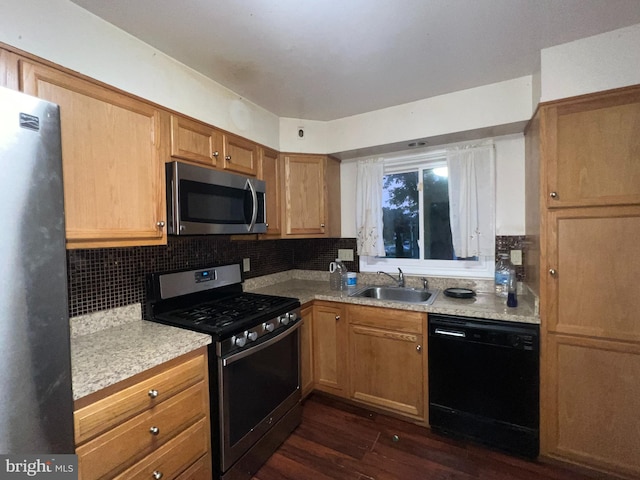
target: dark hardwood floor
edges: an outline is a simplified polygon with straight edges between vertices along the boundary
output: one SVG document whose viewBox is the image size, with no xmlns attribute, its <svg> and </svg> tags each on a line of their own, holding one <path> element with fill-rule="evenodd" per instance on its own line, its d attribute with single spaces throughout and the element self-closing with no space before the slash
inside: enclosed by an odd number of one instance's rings
<svg viewBox="0 0 640 480">
<path fill-rule="evenodd" d="M 415 479 L 452 480 L 480 479 L 485 480 L 584 480 L 593 478 L 563 468 L 509 456 L 462 441 L 450 439 L 433 433 L 427 429 L 314 393 L 303 403 L 303 422 L 256 474 L 252 480 L 374 480 L 411 480 Z"/>
</svg>

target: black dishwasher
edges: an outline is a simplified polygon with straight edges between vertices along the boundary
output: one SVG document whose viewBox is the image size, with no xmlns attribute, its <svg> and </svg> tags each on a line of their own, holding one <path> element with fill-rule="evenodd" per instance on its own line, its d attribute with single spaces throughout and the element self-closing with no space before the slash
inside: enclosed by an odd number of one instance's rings
<svg viewBox="0 0 640 480">
<path fill-rule="evenodd" d="M 539 450 L 539 326 L 531 324 L 497 321 L 445 315 L 429 314 L 428 360 L 429 384 L 429 421 L 432 429 L 437 432 L 465 438 L 511 453 L 531 458 L 537 457 Z"/>
</svg>

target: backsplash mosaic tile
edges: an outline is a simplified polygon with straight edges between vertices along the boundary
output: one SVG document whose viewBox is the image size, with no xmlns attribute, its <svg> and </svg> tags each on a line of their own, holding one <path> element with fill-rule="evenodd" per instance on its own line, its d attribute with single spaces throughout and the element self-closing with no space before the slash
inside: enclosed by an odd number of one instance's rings
<svg viewBox="0 0 640 480">
<path fill-rule="evenodd" d="M 167 246 L 67 250 L 69 301 L 69 312 L 72 317 L 128 305 L 145 302 L 145 276 L 151 272 L 205 267 L 225 263 L 242 262 L 243 258 L 250 258 L 250 271 L 245 273 L 247 279 L 294 269 L 304 270 L 327 271 L 329 263 L 337 257 L 338 249 L 354 249 L 354 261 L 345 263 L 349 271 L 358 272 L 359 268 L 355 238 L 276 240 L 239 240 L 226 236 L 169 237 Z M 498 236 L 496 240 L 496 254 L 518 248 L 526 255 L 526 241 L 524 236 Z M 518 279 L 524 280 L 524 267 L 517 267 Z"/>
<path fill-rule="evenodd" d="M 267 240 L 233 240 L 228 236 L 169 237 L 168 246 L 67 250 L 69 302 L 70 317 L 137 303 L 145 303 L 145 276 L 152 272 L 205 267 L 219 264 L 241 262 L 245 258 L 250 258 L 250 271 L 245 273 L 245 278 L 252 278 L 297 268 L 324 270 L 328 268 L 328 261 L 318 259 L 335 259 L 338 248 L 355 248 L 355 239 Z M 350 262 L 349 269 L 354 270 L 357 262 Z"/>
</svg>

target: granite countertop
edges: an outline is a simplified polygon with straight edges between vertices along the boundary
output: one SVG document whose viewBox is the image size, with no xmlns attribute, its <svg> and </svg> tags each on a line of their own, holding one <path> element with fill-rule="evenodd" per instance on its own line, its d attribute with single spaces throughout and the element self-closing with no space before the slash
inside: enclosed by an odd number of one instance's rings
<svg viewBox="0 0 640 480">
<path fill-rule="evenodd" d="M 73 400 L 84 397 L 158 365 L 209 344 L 213 339 L 208 335 L 142 320 L 141 305 L 137 304 L 71 318 L 71 345 Z M 504 300 L 497 297 L 486 287 L 492 284 L 457 279 L 453 285 L 452 280 L 430 279 L 431 286 L 442 290 L 451 286 L 472 288 L 478 292 L 474 299 L 454 299 L 446 297 L 440 292 L 432 305 L 419 305 L 350 297 L 349 292 L 330 291 L 327 272 L 318 272 L 293 270 L 246 280 L 244 286 L 245 291 L 298 298 L 302 304 L 315 300 L 320 300 L 390 308 L 539 324 L 539 317 L 536 311 L 535 299 L 530 295 L 519 295 L 519 305 L 515 308 L 507 308 Z M 358 288 L 373 284 L 389 284 L 370 274 L 358 274 Z M 408 277 L 408 286 L 418 286 L 419 277 Z"/>
<path fill-rule="evenodd" d="M 141 314 L 141 306 L 138 304 L 72 318 L 71 322 L 71 349 L 73 398 L 76 400 L 163 363 L 211 343 L 211 336 L 143 320 Z"/>
<path fill-rule="evenodd" d="M 518 306 L 514 308 L 507 307 L 505 299 L 497 297 L 493 292 L 477 290 L 476 296 L 471 299 L 458 299 L 447 297 L 441 292 L 447 285 L 432 285 L 441 289 L 432 305 L 411 304 L 362 298 L 348 297 L 350 291 L 343 292 L 330 290 L 328 278 L 307 273 L 294 271 L 289 278 L 278 274 L 272 278 L 263 277 L 245 282 L 245 290 L 263 294 L 287 296 L 298 298 L 303 305 L 313 300 L 321 300 L 353 304 L 383 307 L 414 311 L 418 311 L 517 322 L 540 324 L 540 319 L 536 311 L 535 298 L 530 295 L 519 295 L 518 300 Z M 361 283 L 358 277 L 358 285 L 354 291 L 372 283 Z M 456 286 L 472 288 L 468 282 Z M 387 282 L 380 282 L 376 285 L 387 284 Z"/>
</svg>

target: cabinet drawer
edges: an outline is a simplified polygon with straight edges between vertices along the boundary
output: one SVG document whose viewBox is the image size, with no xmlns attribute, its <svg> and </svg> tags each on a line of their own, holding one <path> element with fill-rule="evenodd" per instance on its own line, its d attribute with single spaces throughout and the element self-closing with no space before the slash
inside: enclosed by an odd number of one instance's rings
<svg viewBox="0 0 640 480">
<path fill-rule="evenodd" d="M 194 425 L 138 463 L 114 478 L 114 480 L 148 480 L 160 476 L 164 480 L 173 480 L 208 451 L 209 431 L 206 419 L 202 419 Z M 194 476 L 185 476 L 186 479 L 197 479 L 202 478 L 194 474 Z"/>
<path fill-rule="evenodd" d="M 426 313 L 375 307 L 349 305 L 348 310 L 348 318 L 350 324 L 354 324 L 374 327 L 388 329 L 398 332 L 405 332 L 409 333 L 422 334 L 426 319 Z"/>
<path fill-rule="evenodd" d="M 108 430 L 118 424 L 158 404 L 174 395 L 178 392 L 203 380 L 206 376 L 205 356 L 200 355 L 161 373 L 122 390 L 108 397 L 95 402 L 74 412 L 74 423 L 76 444 L 80 444 Z M 154 390 L 158 393 L 154 399 L 149 393 Z"/>
<path fill-rule="evenodd" d="M 179 476 L 177 480 L 211 480 L 212 476 L 212 471 L 211 458 L 208 454 L 202 457 L 187 470 Z"/>
<path fill-rule="evenodd" d="M 122 424 L 77 449 L 79 464 L 84 480 L 90 480 L 102 478 L 106 475 L 116 473 L 168 441 L 187 427 L 206 415 L 207 403 L 206 383 L 202 382 L 176 395 L 170 399 Z M 152 433 L 151 429 L 156 429 L 157 433 Z"/>
</svg>

